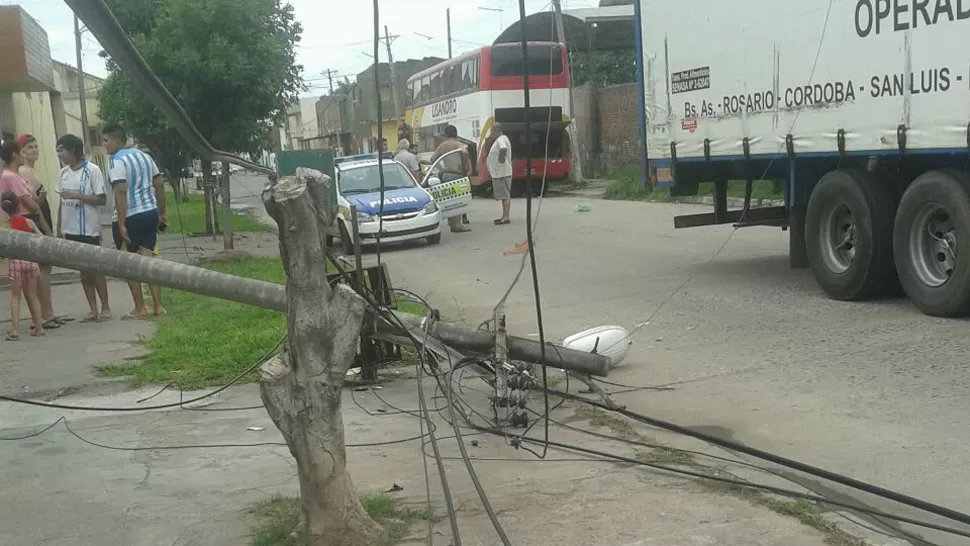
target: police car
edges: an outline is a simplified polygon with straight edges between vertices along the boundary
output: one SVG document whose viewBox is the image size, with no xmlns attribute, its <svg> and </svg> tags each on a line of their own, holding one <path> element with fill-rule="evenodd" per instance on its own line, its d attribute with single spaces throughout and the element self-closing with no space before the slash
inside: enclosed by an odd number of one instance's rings
<svg viewBox="0 0 970 546">
<path fill-rule="evenodd" d="M 441 213 L 436 202 L 430 193 L 418 185 L 411 174 L 402 164 L 387 158 L 382 159 L 384 178 L 384 198 L 382 222 L 381 217 L 381 188 L 378 159 L 372 155 L 364 158 L 338 158 L 335 162 L 335 168 L 338 209 L 336 223 L 327 239 L 330 244 L 334 237 L 339 238 L 345 252 L 352 255 L 354 248 L 352 235 L 353 227 L 350 206 L 356 206 L 356 222 L 362 246 L 376 243 L 379 230 L 381 243 L 394 243 L 425 238 L 429 244 L 438 244 L 441 240 Z"/>
</svg>

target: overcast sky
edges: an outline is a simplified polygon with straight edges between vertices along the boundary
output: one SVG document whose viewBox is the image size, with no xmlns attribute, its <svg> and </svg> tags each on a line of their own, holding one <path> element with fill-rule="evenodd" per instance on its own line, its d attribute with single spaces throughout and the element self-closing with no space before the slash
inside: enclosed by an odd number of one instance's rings
<svg viewBox="0 0 970 546">
<path fill-rule="evenodd" d="M 392 36 L 399 36 L 392 44 L 392 52 L 396 60 L 429 56 L 447 57 L 446 24 L 445 9 L 451 7 L 453 55 L 492 42 L 503 27 L 509 27 L 518 17 L 518 0 L 472 0 L 465 2 L 446 0 L 382 0 L 380 4 L 381 29 L 386 24 Z M 320 75 L 329 68 L 341 80 L 362 71 L 372 61 L 373 41 L 372 2 L 357 0 L 290 0 L 305 29 L 299 51 L 299 61 L 304 67 L 304 78 L 311 87 L 307 95 L 319 95 L 327 92 L 326 78 Z M 52 57 L 74 66 L 75 58 L 72 12 L 62 0 L 0 0 L 0 4 L 19 4 L 44 27 L 48 34 Z M 82 33 L 82 54 L 85 71 L 100 76 L 106 73 L 103 61 L 97 56 L 101 46 L 90 33 Z M 551 9 L 549 0 L 526 0 L 527 14 Z M 563 0 L 564 9 L 586 8 L 596 4 L 596 0 Z M 383 50 L 380 60 L 387 61 Z M 351 16 L 347 9 L 356 9 Z"/>
</svg>

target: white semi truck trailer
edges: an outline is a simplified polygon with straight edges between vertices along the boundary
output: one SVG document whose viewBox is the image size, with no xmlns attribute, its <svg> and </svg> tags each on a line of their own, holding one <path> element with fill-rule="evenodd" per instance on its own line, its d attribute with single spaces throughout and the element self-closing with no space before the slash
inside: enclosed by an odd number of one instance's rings
<svg viewBox="0 0 970 546">
<path fill-rule="evenodd" d="M 921 311 L 934 316 L 970 315 L 970 0 L 635 0 L 638 53 L 638 83 L 643 96 L 640 135 L 645 147 L 642 167 L 650 182 L 676 196 L 695 195 L 701 182 L 714 182 L 714 212 L 676 217 L 676 228 L 723 224 L 782 227 L 790 232 L 790 262 L 793 267 L 810 267 L 822 291 L 838 300 L 866 300 L 902 290 Z M 784 181 L 785 206 L 750 208 L 751 187 L 767 180 Z M 727 210 L 727 181 L 746 180 L 746 202 L 741 210 Z"/>
</svg>

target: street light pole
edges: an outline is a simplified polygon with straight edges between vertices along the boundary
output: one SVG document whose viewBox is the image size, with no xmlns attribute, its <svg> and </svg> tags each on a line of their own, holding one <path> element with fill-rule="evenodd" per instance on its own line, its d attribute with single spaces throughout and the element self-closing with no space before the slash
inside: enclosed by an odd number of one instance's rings
<svg viewBox="0 0 970 546">
<path fill-rule="evenodd" d="M 446 18 L 447 38 L 448 54 L 448 58 L 451 59 L 452 57 L 452 38 L 451 29 L 450 8 L 446 8 Z"/>
<path fill-rule="evenodd" d="M 560 0 L 552 0 L 555 18 L 557 38 L 565 50 L 567 63 L 567 96 L 570 122 L 566 129 L 570 142 L 571 159 L 570 166 L 572 179 L 577 182 L 583 179 L 582 157 L 576 122 L 573 96 L 572 75 L 569 69 L 569 50 L 565 30 Z"/>
<path fill-rule="evenodd" d="M 396 121 L 402 112 L 398 94 L 396 73 L 391 48 L 392 38 L 389 34 L 388 28 L 385 24 L 385 43 L 387 52 L 390 78 L 390 83 L 392 98 L 394 104 L 395 114 L 394 118 Z M 377 74 L 375 71 L 375 78 L 377 78 Z M 377 100 L 381 100 L 379 96 Z M 397 36 L 392 37 L 397 39 Z"/>
<path fill-rule="evenodd" d="M 82 44 L 80 24 L 79 18 L 75 14 L 74 19 L 74 25 L 76 56 L 76 64 L 78 84 L 78 90 L 80 105 L 80 112 L 82 131 L 82 139 L 86 144 L 90 140 L 87 111 L 85 81 L 82 58 Z"/>
</svg>

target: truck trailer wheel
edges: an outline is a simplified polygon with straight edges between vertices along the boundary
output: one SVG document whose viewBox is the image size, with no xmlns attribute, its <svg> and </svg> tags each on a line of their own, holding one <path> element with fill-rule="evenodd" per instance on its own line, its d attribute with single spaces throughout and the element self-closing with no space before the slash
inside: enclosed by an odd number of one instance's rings
<svg viewBox="0 0 970 546">
<path fill-rule="evenodd" d="M 806 248 L 809 264 L 819 285 L 828 296 L 836 300 L 851 301 L 881 296 L 891 291 L 895 282 L 892 239 L 894 203 L 889 191 L 872 175 L 863 171 L 841 170 L 825 173 L 811 193 L 806 213 Z"/>
<path fill-rule="evenodd" d="M 960 316 L 970 313 L 970 180 L 965 173 L 953 170 L 927 172 L 917 178 L 909 187 L 903 196 L 896 217 L 894 233 L 894 249 L 896 266 L 903 289 L 917 308 L 929 315 L 944 317 Z"/>
</svg>

